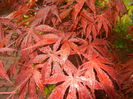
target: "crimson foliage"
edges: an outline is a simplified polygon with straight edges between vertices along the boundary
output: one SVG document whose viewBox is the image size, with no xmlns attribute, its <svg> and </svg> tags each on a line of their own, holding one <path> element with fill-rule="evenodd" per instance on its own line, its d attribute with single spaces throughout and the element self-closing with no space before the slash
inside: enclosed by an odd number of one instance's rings
<svg viewBox="0 0 133 99">
<path fill-rule="evenodd" d="M 116 99 L 119 95 L 116 90 L 118 90 L 119 84 L 120 84 L 117 73 L 113 68 L 116 64 L 117 60 L 110 43 L 107 39 L 113 34 L 112 30 L 116 23 L 117 17 L 122 14 L 126 11 L 124 4 L 121 0 L 108 0 L 108 2 L 103 0 L 99 1 L 100 0 L 19 0 L 20 4 L 18 4 L 18 0 L 15 0 L 12 7 L 8 8 L 13 12 L 9 15 L 5 17 L 0 17 L 0 53 L 6 55 L 19 53 L 20 59 L 9 67 L 6 73 L 2 60 L 0 62 L 0 76 L 5 78 L 9 83 L 15 86 L 14 90 L 10 92 L 0 92 L 0 94 L 9 94 L 9 98 L 15 98 L 15 94 L 20 99 L 28 98 L 31 99 L 39 99 L 40 96 L 47 98 L 44 90 L 47 86 L 52 84 L 56 85 L 48 97 L 50 99 L 61 99 L 65 98 L 70 99 L 96 99 L 96 90 L 101 90 L 105 92 L 105 98 Z M 12 4 L 12 0 L 8 0 L 8 2 L 1 2 L 1 4 Z M 96 2 L 101 2 L 102 5 L 100 5 Z M 15 78 L 15 84 L 13 79 L 13 78 Z M 5 84 L 1 84 L 2 87 Z"/>
</svg>

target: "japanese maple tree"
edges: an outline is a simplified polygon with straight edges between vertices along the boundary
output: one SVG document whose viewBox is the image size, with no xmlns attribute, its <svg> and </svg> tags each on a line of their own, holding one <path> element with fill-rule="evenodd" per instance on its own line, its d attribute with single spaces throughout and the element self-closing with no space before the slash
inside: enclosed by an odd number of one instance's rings
<svg viewBox="0 0 133 99">
<path fill-rule="evenodd" d="M 0 76 L 6 80 L 5 83 L 1 83 L 0 86 L 3 86 L 7 84 L 11 84 L 14 88 L 14 89 L 8 92 L 0 92 L 0 94 L 8 94 L 7 98 L 10 99 L 18 98 L 19 99 L 42 99 L 40 98 L 49 99 L 95 99 L 99 96 L 96 92 L 104 91 L 103 98 L 116 99 L 117 97 L 121 97 L 120 90 L 121 89 L 120 85 L 119 74 L 114 68 L 119 61 L 113 49 L 113 47 L 109 40 L 109 38 L 114 34 L 113 29 L 116 25 L 117 17 L 123 15 L 127 11 L 125 6 L 122 0 L 6 0 L 0 1 L 0 5 L 10 6 L 9 8 L 7 9 L 12 12 L 8 15 L 0 17 L 0 54 L 7 57 L 12 56 L 18 55 L 19 59 L 9 66 L 7 70 L 5 68 L 4 61 L 0 60 Z M 46 88 L 50 89 L 49 85 L 54 85 L 54 88 L 49 92 L 51 93 L 46 93 Z"/>
</svg>

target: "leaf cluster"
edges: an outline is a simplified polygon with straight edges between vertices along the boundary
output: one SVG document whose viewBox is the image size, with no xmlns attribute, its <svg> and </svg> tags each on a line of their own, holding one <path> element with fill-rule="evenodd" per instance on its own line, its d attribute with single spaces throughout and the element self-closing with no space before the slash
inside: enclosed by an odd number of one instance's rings
<svg viewBox="0 0 133 99">
<path fill-rule="evenodd" d="M 96 99 L 97 96 L 96 91 L 104 91 L 105 95 L 102 95 L 106 98 L 115 99 L 122 96 L 119 94 L 121 81 L 120 83 L 118 72 L 114 68 L 119 61 L 118 57 L 116 55 L 113 50 L 112 46 L 108 39 L 114 32 L 113 30 L 116 25 L 117 20 L 118 16 L 122 15 L 126 12 L 126 8 L 122 0 L 56 0 L 19 0 L 21 1 L 15 0 L 14 5 L 11 9 L 12 13 L 5 17 L 0 17 L 0 53 L 6 55 L 6 56 L 19 55 L 20 59 L 9 66 L 6 72 L 2 59 L 0 62 L 0 76 L 4 78 L 11 84 L 15 87 L 11 92 L 0 92 L 0 94 L 9 94 L 8 99 L 10 98 L 14 99 L 16 97 L 19 99 L 38 99 L 42 97 L 44 98 L 53 99 Z M 4 4 L 12 4 L 11 1 L 13 0 L 9 0 L 10 2 Z M 6 84 L 1 84 L 2 87 Z M 4 3 L 2 2 L 0 5 Z"/>
</svg>

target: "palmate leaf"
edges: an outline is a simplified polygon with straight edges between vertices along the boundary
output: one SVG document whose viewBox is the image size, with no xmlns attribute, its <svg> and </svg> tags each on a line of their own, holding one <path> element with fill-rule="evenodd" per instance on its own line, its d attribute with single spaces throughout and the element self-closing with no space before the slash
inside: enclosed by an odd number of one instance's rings
<svg viewBox="0 0 133 99">
<path fill-rule="evenodd" d="M 87 43 L 80 47 L 81 50 L 85 56 L 89 58 L 93 57 L 93 53 L 95 56 L 95 54 L 99 57 L 109 60 L 111 63 L 114 59 L 113 53 L 112 53 L 109 51 L 110 47 L 110 43 L 107 41 L 103 39 L 96 39 L 90 43 L 87 44 Z M 111 57 L 108 57 L 109 56 Z"/>
<path fill-rule="evenodd" d="M 105 15 L 97 15 L 97 20 L 99 20 L 98 27 L 98 32 L 100 32 L 100 30 L 102 27 L 103 26 L 104 29 L 106 33 L 106 37 L 108 37 L 110 32 L 112 31 L 112 27 L 109 21 L 106 17 L 103 16 Z M 102 23 L 102 25 L 100 24 Z"/>
<path fill-rule="evenodd" d="M 109 49 L 109 45 L 110 45 L 106 40 L 100 39 L 96 39 L 87 46 L 86 44 L 82 46 L 81 47 L 81 51 L 83 52 L 82 54 L 85 58 L 86 61 L 82 65 L 84 69 L 82 70 L 86 70 L 85 76 L 89 77 L 93 79 L 94 79 L 98 78 L 97 79 L 100 83 L 103 89 L 105 90 L 109 97 L 113 99 L 113 98 L 117 97 L 117 93 L 116 95 L 114 88 L 115 90 L 114 85 L 112 79 L 113 79 L 118 83 L 116 84 L 120 84 L 120 83 L 117 76 L 118 75 L 114 69 L 113 68 L 114 63 L 113 65 L 113 63 L 114 57 L 112 53 L 107 49 Z M 107 57 L 110 56 L 110 58 Z"/>
<path fill-rule="evenodd" d="M 103 40 L 97 40 L 90 44 L 90 49 L 89 47 L 85 45 L 91 51 L 89 51 L 91 55 L 88 57 L 85 56 L 85 58 L 87 58 L 91 61 L 85 66 L 82 67 L 88 70 L 86 71 L 85 76 L 86 77 L 94 80 L 94 82 L 97 81 L 94 70 L 95 69 L 97 73 L 97 77 L 99 78 L 100 84 L 102 87 L 99 88 L 103 88 L 108 94 L 111 98 L 111 94 L 114 98 L 116 94 L 113 92 L 115 92 L 113 84 L 110 78 L 110 76 L 116 80 L 118 80 L 117 79 L 114 74 L 115 71 L 110 67 L 108 67 L 104 64 L 107 64 L 112 65 L 112 63 L 105 58 L 106 54 L 109 54 L 109 52 L 104 52 L 108 49 L 108 45 L 109 46 L 107 42 Z M 77 53 L 81 53 L 78 55 L 82 54 L 78 47 L 75 43 L 73 41 L 78 42 L 78 39 L 74 38 L 69 38 L 72 36 L 68 36 L 64 42 L 63 43 L 60 50 L 56 52 L 56 50 L 52 51 L 52 48 L 50 47 L 49 46 L 40 48 L 40 52 L 41 50 L 44 54 L 45 55 L 41 54 L 44 56 L 44 61 L 46 58 L 46 57 L 48 58 L 44 64 L 43 64 L 44 66 L 42 68 L 43 82 L 48 81 L 46 80 L 50 78 L 50 75 L 56 75 L 59 73 L 61 77 L 62 77 L 61 75 L 63 75 L 62 69 L 66 71 L 65 72 L 69 75 L 73 75 L 76 74 L 75 68 L 76 67 L 72 65 L 71 62 L 67 61 L 68 56 L 70 55 L 72 50 L 70 49 L 72 49 Z M 92 89 L 92 93 L 94 93 L 94 86 L 89 87 Z M 68 84 L 66 88 L 62 90 L 67 90 L 67 89 L 69 85 L 71 89 L 71 86 Z M 56 44 L 58 45 L 56 49 L 58 49 L 61 43 Z M 72 92 L 75 92 L 76 89 L 72 87 L 72 89 L 70 90 L 75 90 Z M 89 94 L 91 95 L 86 97 L 94 97 L 94 95 Z M 64 57 L 65 61 L 63 62 L 62 58 L 63 59 Z M 97 57 L 93 59 L 92 56 L 95 57 L 93 56 Z M 86 90 L 84 87 L 83 85 L 83 90 Z M 102 52 L 97 52 L 97 50 L 101 51 Z M 70 95 L 71 97 L 71 93 L 67 95 L 69 96 Z M 53 94 L 57 93 L 53 91 Z M 50 84 L 55 84 L 53 83 L 47 83 Z M 82 88 L 82 87 L 80 84 L 79 86 Z M 58 79 L 55 76 L 56 80 Z M 87 89 L 87 92 L 85 91 L 87 94 L 88 90 Z M 103 54 L 101 53 L 105 53 L 105 55 Z M 92 68 L 91 71 L 90 70 L 90 68 Z M 60 78 L 60 77 L 58 78 L 62 79 L 64 78 Z M 108 83 L 110 84 L 108 87 Z M 72 93 L 75 97 L 74 93 Z M 61 57 L 59 56 L 60 54 L 61 56 Z M 61 64 L 62 68 L 60 66 Z M 109 75 L 107 74 L 108 72 L 109 74 Z M 73 44 L 75 45 L 70 45 Z M 76 46 L 77 46 L 77 47 L 73 47 Z M 102 79 L 105 78 L 107 79 Z M 73 82 L 68 82 L 71 83 Z M 80 88 L 79 91 L 80 93 Z M 62 97 L 65 95 L 61 96 Z M 54 96 L 49 96 L 52 97 Z M 85 44 L 87 44 L 86 42 Z M 97 58 L 98 56 L 98 60 Z M 87 69 L 88 67 L 89 69 Z M 68 38 L 70 39 L 67 39 Z M 76 83 L 77 85 L 77 82 Z M 58 88 L 57 89 L 58 91 Z"/>
<path fill-rule="evenodd" d="M 38 96 L 35 94 L 33 94 L 37 92 L 37 88 L 39 88 L 38 92 L 40 90 L 42 94 L 44 90 L 43 91 L 44 86 L 43 88 L 42 78 L 42 74 L 38 71 L 38 68 L 42 67 L 40 65 L 36 65 L 34 68 L 30 66 L 27 67 L 29 68 L 24 69 L 26 68 L 21 69 L 21 72 L 20 70 L 18 77 L 17 75 L 16 86 L 17 86 L 14 90 L 13 92 L 17 93 L 16 92 L 19 88 L 19 97 L 22 97 L 20 98 L 27 96 L 25 95 L 29 93 L 25 91 L 28 90 L 29 90 L 30 99 L 31 97 L 32 99 L 34 95 L 35 97 L 33 98 L 38 99 Z M 32 89 L 29 88 L 34 88 L 33 92 Z"/>
<path fill-rule="evenodd" d="M 62 82 L 61 84 L 57 85 L 57 86 L 52 92 L 49 97 L 49 99 L 53 99 L 57 97 L 60 99 L 64 99 L 62 98 L 65 97 L 68 99 L 74 98 L 75 99 L 78 97 L 80 98 L 81 99 L 88 99 L 86 98 L 92 99 L 94 98 L 92 94 L 95 94 L 90 92 L 95 92 L 94 91 L 94 89 L 102 89 L 98 81 L 97 81 L 93 79 L 87 78 L 81 75 L 80 70 L 74 69 L 72 70 L 74 71 L 68 71 L 71 70 L 71 66 L 74 67 L 73 64 L 69 63 L 71 64 L 66 64 L 66 68 L 64 68 L 64 71 L 69 74 L 67 75 L 62 74 L 64 73 L 57 73 L 53 75 L 47 79 L 45 79 L 44 84 L 56 84 Z M 87 86 L 91 88 L 91 90 L 89 91 L 87 87 Z M 68 94 L 66 94 L 66 92 L 68 89 Z M 76 94 L 78 91 L 78 96 Z M 93 89 L 92 87 L 93 85 Z"/>
<path fill-rule="evenodd" d="M 24 99 L 28 93 L 28 91 L 30 96 L 28 97 L 31 98 L 38 99 L 38 95 L 37 91 L 41 92 L 40 91 L 41 91 L 42 94 L 44 90 L 43 90 L 42 75 L 42 74 L 37 70 L 43 66 L 41 65 L 36 65 L 34 68 L 28 65 L 30 65 L 28 62 L 27 64 L 24 64 L 29 66 L 28 67 L 26 66 L 22 68 L 17 77 L 16 83 L 15 84 L 16 86 L 13 91 L 9 92 L 0 92 L 0 94 L 10 94 L 8 98 L 12 98 L 10 97 L 14 98 L 14 95 L 18 93 L 19 91 L 19 97 L 20 99 Z M 29 89 L 32 88 L 34 89 Z M 39 87 L 39 90 L 38 89 Z"/>
<path fill-rule="evenodd" d="M 34 26 L 41 24 L 41 21 L 43 24 L 46 23 L 47 16 L 50 16 L 51 14 L 55 15 L 60 22 L 61 22 L 61 21 L 58 10 L 56 5 L 50 5 L 52 6 L 47 6 L 40 9 L 36 15 L 36 20 L 33 21 L 32 24 Z"/>
<path fill-rule="evenodd" d="M 36 30 L 46 32 L 53 32 L 50 34 L 45 34 L 41 36 L 43 36 L 41 40 L 37 41 L 37 43 L 30 47 L 26 48 L 25 48 L 21 51 L 27 51 L 25 50 L 33 49 L 35 48 L 44 46 L 49 45 L 53 45 L 53 51 L 55 52 L 59 47 L 60 45 L 61 47 L 61 49 L 59 50 L 60 56 L 61 54 L 62 59 L 66 60 L 68 56 L 69 56 L 71 51 L 73 51 L 77 53 L 77 54 L 81 54 L 80 53 L 78 46 L 74 43 L 76 42 L 79 43 L 77 42 L 81 43 L 79 42 L 83 40 L 79 38 L 76 38 L 74 33 L 73 32 L 71 33 L 70 31 L 69 35 L 64 35 L 66 34 L 58 30 L 47 25 L 39 25 L 39 26 L 34 29 Z M 49 53 L 46 51 L 51 51 L 49 46 L 45 47 L 44 47 L 43 51 L 45 52 L 43 53 Z M 61 44 L 62 43 L 64 44 Z M 38 57 L 39 59 L 39 56 Z M 36 59 L 37 61 L 37 58 Z"/>
<path fill-rule="evenodd" d="M 85 37 L 90 39 L 91 37 L 92 36 L 95 40 L 97 37 L 98 36 L 102 37 L 103 33 L 104 30 L 105 32 L 105 34 L 106 38 L 107 38 L 112 30 L 112 27 L 110 23 L 109 18 L 108 20 L 105 16 L 106 13 L 103 13 L 103 15 L 98 15 L 97 13 L 97 15 L 92 13 L 88 13 L 88 11 L 83 9 L 83 11 L 81 13 L 82 18 L 81 21 L 82 21 L 81 25 L 84 30 L 84 28 L 86 29 L 82 32 L 85 33 L 81 35 L 85 35 Z"/>
<path fill-rule="evenodd" d="M 29 35 L 28 39 L 27 37 L 26 40 L 22 41 L 25 42 L 26 42 L 27 39 L 27 42 L 29 39 L 29 37 L 30 37 L 31 41 L 28 42 L 34 42 L 33 41 L 33 39 L 32 41 L 33 37 L 36 42 L 36 44 L 32 45 L 31 44 L 29 48 L 29 45 L 24 47 L 26 48 L 23 49 L 23 51 L 35 48 L 46 45 L 52 44 L 56 42 L 57 41 L 59 41 L 57 40 L 61 38 L 58 36 L 63 36 L 63 32 L 59 31 L 58 30 L 47 25 L 40 25 L 36 27 L 32 27 L 29 31 L 28 35 L 27 35 L 28 37 Z M 36 31 L 46 32 L 50 32 L 52 34 L 44 34 L 43 36 L 41 35 L 38 36 L 36 33 L 35 31 L 34 33 L 34 29 Z M 27 43 L 26 44 L 30 44 L 28 43 Z"/>
<path fill-rule="evenodd" d="M 53 51 L 48 45 L 47 47 L 43 47 L 39 49 L 40 51 L 44 53 L 45 56 L 46 54 L 47 58 L 46 60 L 44 57 L 43 61 L 46 61 L 42 64 L 43 66 L 41 70 L 42 75 L 42 79 L 44 80 L 50 76 L 52 74 L 57 73 L 55 72 L 60 72 L 60 65 L 62 62 L 61 58 L 59 57 L 59 53 L 55 51 Z"/>
<path fill-rule="evenodd" d="M 87 71 L 85 75 L 91 78 L 91 77 L 95 77 L 96 79 L 95 75 L 97 75 L 98 78 L 97 79 L 100 83 L 100 84 L 105 91 L 111 99 L 115 99 L 117 96 L 116 92 L 115 91 L 114 85 L 113 84 L 113 80 L 112 82 L 111 78 L 117 82 L 118 83 L 119 83 L 116 71 L 111 67 L 109 66 L 111 65 L 105 65 L 110 63 L 108 62 L 106 62 L 108 61 L 101 58 L 92 56 L 94 57 L 92 58 L 91 59 L 90 57 L 89 62 L 85 62 L 83 65 L 83 68 L 87 69 L 88 68 L 88 70 L 87 70 L 88 72 L 91 68 L 93 71 L 92 70 L 90 74 L 90 72 L 88 73 Z"/>
<path fill-rule="evenodd" d="M 96 13 L 95 4 L 96 0 L 77 0 L 77 2 L 74 7 L 74 11 L 72 13 L 73 16 L 71 17 L 76 21 L 77 18 L 79 13 L 82 12 L 82 9 L 85 3 L 87 4 L 88 8 L 89 8 L 93 11 L 92 12 Z"/>
<path fill-rule="evenodd" d="M 77 44 L 74 43 L 79 43 L 80 42 L 82 46 L 82 43 L 80 41 L 84 40 L 82 39 L 80 39 L 72 37 L 70 38 L 69 39 L 64 41 L 63 45 L 61 46 L 60 53 L 62 60 L 66 61 L 68 57 L 69 56 L 73 53 L 74 55 L 74 53 L 79 55 L 80 57 L 81 53 Z M 83 43 L 84 43 L 84 42 L 83 41 Z"/>
<path fill-rule="evenodd" d="M 72 41 L 76 41 L 77 42 L 81 40 L 79 40 L 75 38 L 75 39 L 73 38 L 72 40 L 72 38 L 68 40 L 62 41 L 61 40 L 57 41 L 51 48 L 49 45 L 45 47 L 39 48 L 40 51 L 44 53 L 43 54 L 37 55 L 32 61 L 32 63 L 41 63 L 43 62 L 42 72 L 43 78 L 44 80 L 50 76 L 52 73 L 52 75 L 55 74 L 55 73 L 60 71 L 61 73 L 60 68 L 61 70 L 60 66 L 64 66 L 62 67 L 66 66 L 64 65 L 65 61 L 69 60 L 68 59 L 68 56 L 70 56 L 72 52 L 77 54 L 79 55 L 81 54 L 79 49 L 78 46 Z M 67 39 L 67 37 L 65 38 Z M 64 44 L 61 44 L 62 43 Z"/>
</svg>

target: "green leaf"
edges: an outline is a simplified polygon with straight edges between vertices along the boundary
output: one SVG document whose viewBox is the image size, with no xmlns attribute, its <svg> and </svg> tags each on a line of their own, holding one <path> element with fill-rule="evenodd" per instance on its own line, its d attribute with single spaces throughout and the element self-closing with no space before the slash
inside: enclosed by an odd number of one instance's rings
<svg viewBox="0 0 133 99">
<path fill-rule="evenodd" d="M 48 97 L 52 91 L 56 86 L 57 85 L 48 85 L 48 86 L 44 88 L 44 93 L 46 96 L 47 99 Z"/>
<path fill-rule="evenodd" d="M 128 24 L 132 23 L 132 21 L 128 14 L 125 14 L 122 18 L 122 23 L 124 24 Z"/>
<path fill-rule="evenodd" d="M 28 15 L 24 15 L 24 18 L 29 18 L 29 16 Z"/>
</svg>

